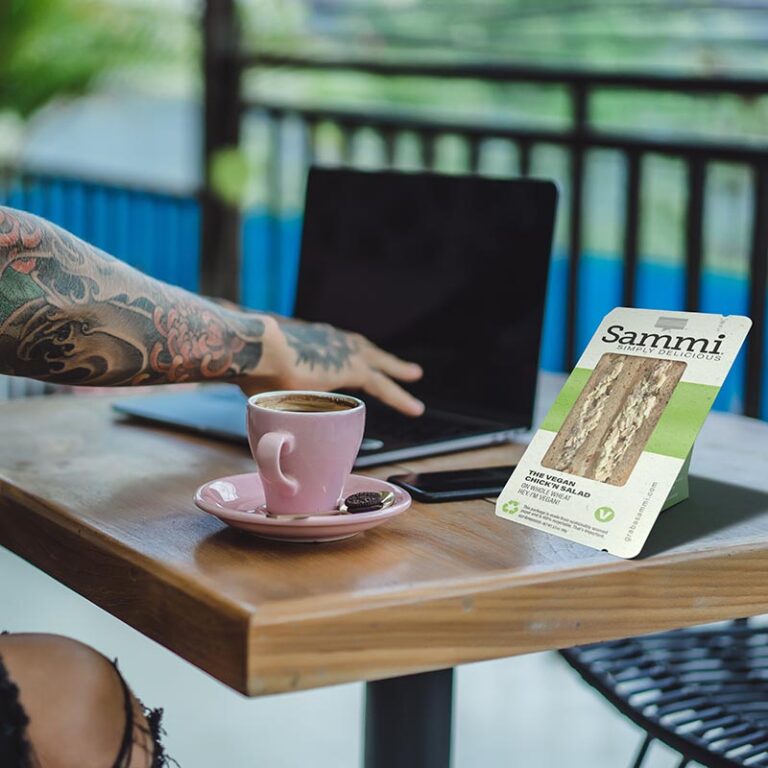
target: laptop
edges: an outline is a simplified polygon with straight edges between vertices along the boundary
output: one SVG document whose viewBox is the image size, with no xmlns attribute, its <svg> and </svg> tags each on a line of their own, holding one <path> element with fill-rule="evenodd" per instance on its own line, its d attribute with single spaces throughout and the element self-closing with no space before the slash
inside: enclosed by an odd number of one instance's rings
<svg viewBox="0 0 768 768">
<path fill-rule="evenodd" d="M 406 417 L 363 394 L 368 410 L 365 437 L 355 466 L 363 467 L 505 442 L 531 428 L 557 195 L 556 185 L 546 180 L 506 179 L 426 173 L 375 172 L 312 168 L 308 178 L 294 316 L 362 333 L 384 349 L 423 366 L 424 379 L 406 387 L 427 404 L 423 417 Z M 115 405 L 117 412 L 225 439 L 245 441 L 245 398 L 234 385 L 215 386 L 128 399 Z"/>
</svg>

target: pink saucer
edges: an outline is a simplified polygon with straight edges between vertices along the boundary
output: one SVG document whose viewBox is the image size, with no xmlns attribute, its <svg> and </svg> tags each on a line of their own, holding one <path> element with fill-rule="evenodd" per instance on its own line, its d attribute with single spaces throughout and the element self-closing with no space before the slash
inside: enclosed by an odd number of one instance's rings
<svg viewBox="0 0 768 768">
<path fill-rule="evenodd" d="M 206 483 L 197 490 L 194 499 L 196 505 L 202 510 L 216 517 L 225 523 L 265 539 L 300 542 L 325 542 L 345 539 L 379 525 L 385 521 L 402 513 L 411 505 L 411 497 L 405 490 L 379 479 L 352 474 L 348 477 L 342 494 L 343 498 L 361 491 L 393 491 L 396 499 L 392 505 L 384 509 L 354 514 L 335 514 L 317 515 L 305 518 L 285 520 L 268 516 L 264 510 L 264 493 L 260 477 L 257 472 L 253 472 L 220 478 Z"/>
</svg>

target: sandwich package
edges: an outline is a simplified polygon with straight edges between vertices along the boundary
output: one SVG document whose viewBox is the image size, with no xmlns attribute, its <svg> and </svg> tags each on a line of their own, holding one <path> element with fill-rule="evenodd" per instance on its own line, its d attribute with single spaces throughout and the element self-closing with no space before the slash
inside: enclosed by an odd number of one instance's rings
<svg viewBox="0 0 768 768">
<path fill-rule="evenodd" d="M 638 556 L 660 512 L 688 497 L 688 467 L 694 441 L 752 324 L 748 317 L 624 308 L 615 308 L 602 321 L 498 499 L 495 514 L 509 520 L 627 558 Z"/>
</svg>

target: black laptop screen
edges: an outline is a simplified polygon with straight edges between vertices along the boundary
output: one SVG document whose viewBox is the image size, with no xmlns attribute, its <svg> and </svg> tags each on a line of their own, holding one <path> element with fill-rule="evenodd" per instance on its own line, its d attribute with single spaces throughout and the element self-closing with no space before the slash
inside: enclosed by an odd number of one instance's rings
<svg viewBox="0 0 768 768">
<path fill-rule="evenodd" d="M 311 169 L 308 182 L 295 315 L 302 319 L 325 322 L 362 333 L 385 349 L 421 364 L 426 372 L 422 381 L 407 387 L 430 407 L 496 419 L 512 426 L 530 426 L 532 415 L 556 197 L 555 185 L 545 181 L 495 179 L 428 174 Z"/>
</svg>

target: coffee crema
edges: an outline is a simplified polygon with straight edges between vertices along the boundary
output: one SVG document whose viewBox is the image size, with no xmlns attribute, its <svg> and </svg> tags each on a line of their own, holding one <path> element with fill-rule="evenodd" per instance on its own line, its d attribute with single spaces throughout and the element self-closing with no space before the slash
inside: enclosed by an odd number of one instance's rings
<svg viewBox="0 0 768 768">
<path fill-rule="evenodd" d="M 275 411 L 316 413 L 321 412 L 336 412 L 350 410 L 358 406 L 354 401 L 332 396 L 323 396 L 308 394 L 286 394 L 267 398 L 257 401 L 256 406 Z"/>
</svg>

